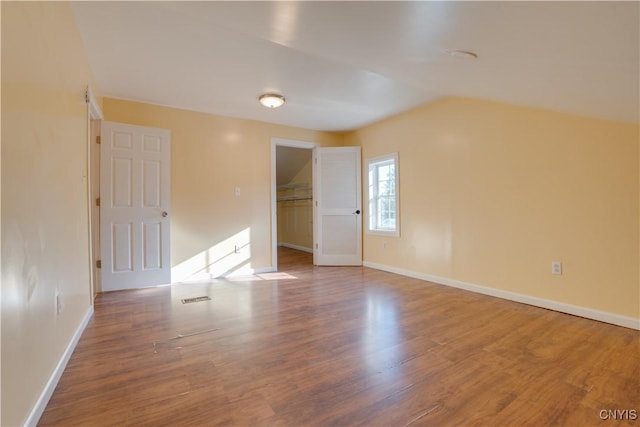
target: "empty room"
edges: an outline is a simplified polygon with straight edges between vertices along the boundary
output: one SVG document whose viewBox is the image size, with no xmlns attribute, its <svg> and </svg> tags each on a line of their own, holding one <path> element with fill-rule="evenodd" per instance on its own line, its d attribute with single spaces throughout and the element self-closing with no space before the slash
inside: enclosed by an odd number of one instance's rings
<svg viewBox="0 0 640 427">
<path fill-rule="evenodd" d="M 132 2 L 1 1 L 1 18 L 1 363 L 0 426 L 217 426 L 631 426 L 640 419 L 640 2 L 470 2 L 456 1 Z"/>
</svg>

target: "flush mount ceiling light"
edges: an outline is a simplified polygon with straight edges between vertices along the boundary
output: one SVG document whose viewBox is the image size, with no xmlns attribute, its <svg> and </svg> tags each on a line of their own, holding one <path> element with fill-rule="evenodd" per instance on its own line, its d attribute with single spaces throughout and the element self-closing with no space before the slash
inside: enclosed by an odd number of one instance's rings
<svg viewBox="0 0 640 427">
<path fill-rule="evenodd" d="M 462 50 L 447 50 L 446 53 L 451 56 L 456 58 L 469 59 L 474 59 L 478 58 L 478 56 L 475 52 Z"/>
<path fill-rule="evenodd" d="M 264 106 L 268 108 L 277 108 L 285 104 L 285 98 L 281 95 L 269 93 L 261 95 L 258 99 L 260 103 Z"/>
</svg>

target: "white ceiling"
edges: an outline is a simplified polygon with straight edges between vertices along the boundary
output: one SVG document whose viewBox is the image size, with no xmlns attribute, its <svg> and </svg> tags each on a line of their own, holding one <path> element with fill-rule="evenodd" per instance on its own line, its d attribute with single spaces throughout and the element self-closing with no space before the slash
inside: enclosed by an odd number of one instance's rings
<svg viewBox="0 0 640 427">
<path fill-rule="evenodd" d="M 640 73 L 640 2 L 427 2 L 76 2 L 72 5 L 97 83 L 105 96 L 135 100 L 224 115 L 320 130 L 350 130 L 445 96 L 466 96 L 622 121 L 639 123 Z M 288 103 L 278 110 L 268 110 L 258 104 L 258 95 L 272 91 L 284 94 Z M 451 57 L 446 50 L 469 50 L 479 54 L 476 60 Z"/>
</svg>

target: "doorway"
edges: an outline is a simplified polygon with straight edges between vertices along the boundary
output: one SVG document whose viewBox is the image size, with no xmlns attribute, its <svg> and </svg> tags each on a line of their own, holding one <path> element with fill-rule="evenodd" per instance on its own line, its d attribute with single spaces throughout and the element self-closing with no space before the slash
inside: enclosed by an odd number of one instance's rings
<svg viewBox="0 0 640 427">
<path fill-rule="evenodd" d="M 169 224 L 168 215 L 170 199 L 169 188 L 170 132 L 166 130 L 104 121 L 102 113 L 91 93 L 87 90 L 87 99 L 89 106 L 87 159 L 89 182 L 87 189 L 88 195 L 90 282 L 90 296 L 92 305 L 98 293 L 106 291 L 150 286 L 170 283 L 169 236 Z M 144 213 L 141 217 L 132 219 L 131 210 Z"/>
<path fill-rule="evenodd" d="M 313 253 L 313 232 L 314 228 L 313 219 L 313 169 L 312 165 L 313 149 L 317 144 L 309 142 L 272 138 L 272 265 L 276 271 L 278 267 L 278 249 L 282 247 L 309 253 Z"/>
</svg>

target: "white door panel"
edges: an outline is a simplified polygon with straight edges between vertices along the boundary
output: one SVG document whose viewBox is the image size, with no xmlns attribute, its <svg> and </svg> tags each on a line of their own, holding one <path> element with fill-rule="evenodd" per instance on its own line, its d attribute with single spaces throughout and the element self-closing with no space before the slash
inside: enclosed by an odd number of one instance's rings
<svg viewBox="0 0 640 427">
<path fill-rule="evenodd" d="M 314 250 L 314 264 L 319 265 L 362 265 L 362 236 L 360 147 L 335 147 L 331 148 L 315 148 L 314 153 L 314 181 L 316 198 L 314 202 L 316 214 L 314 220 L 316 228 Z"/>
<path fill-rule="evenodd" d="M 144 287 L 170 283 L 170 221 L 168 216 L 170 205 L 170 132 L 166 130 L 108 122 L 103 122 L 101 134 L 101 236 L 102 270 L 102 287 L 103 291 Z"/>
</svg>

